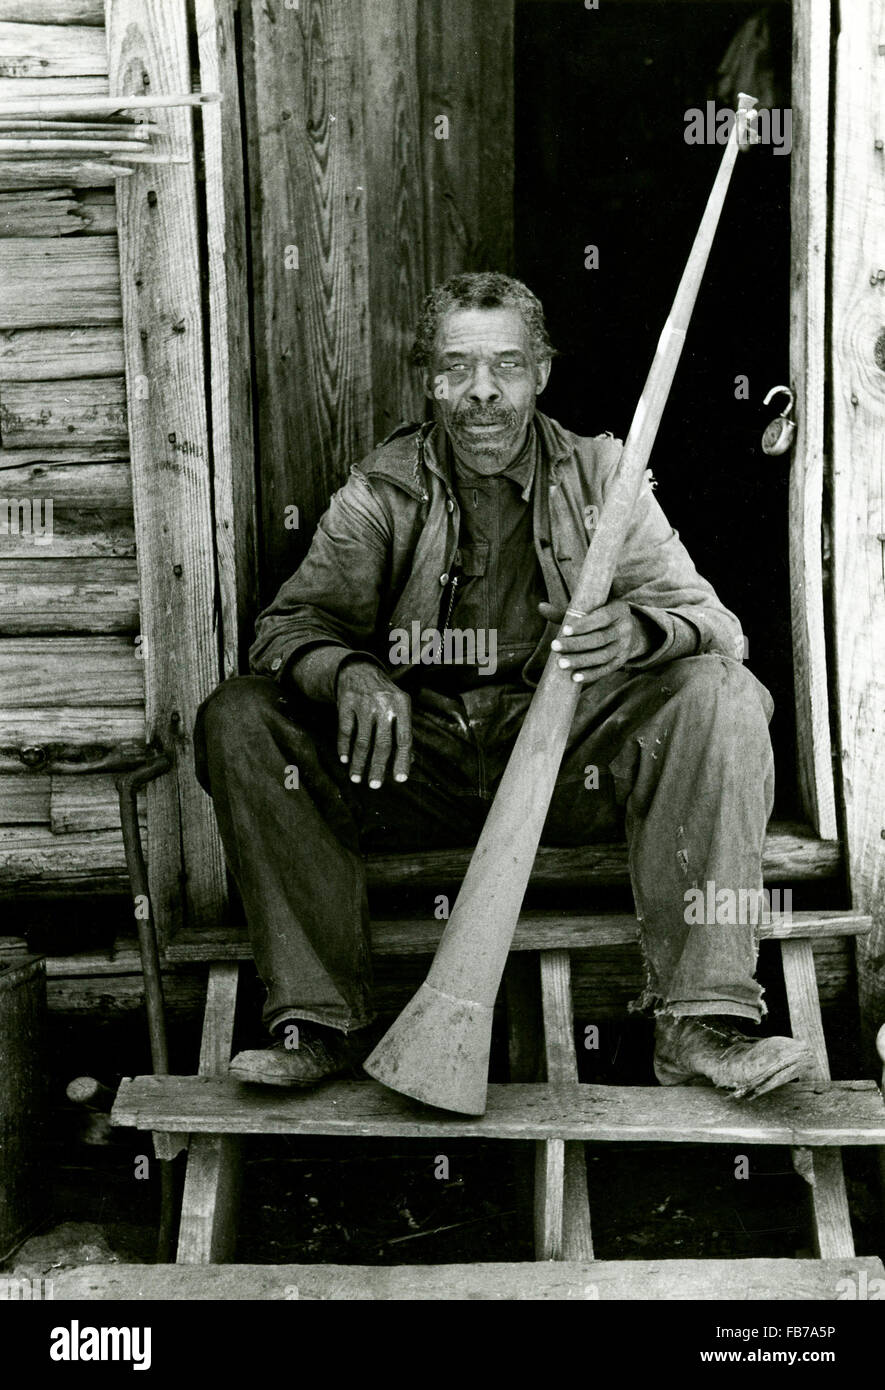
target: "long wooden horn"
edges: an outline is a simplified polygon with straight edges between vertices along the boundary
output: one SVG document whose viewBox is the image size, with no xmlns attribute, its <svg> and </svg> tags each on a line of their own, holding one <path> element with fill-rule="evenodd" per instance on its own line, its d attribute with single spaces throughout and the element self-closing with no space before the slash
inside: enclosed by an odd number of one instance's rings
<svg viewBox="0 0 885 1390">
<path fill-rule="evenodd" d="M 427 978 L 366 1061 L 364 1070 L 388 1087 L 436 1107 L 467 1114 L 485 1112 L 493 1008 L 581 690 L 551 652 L 510 757 Z M 746 122 L 756 99 L 741 94 L 736 118 L 686 266 L 658 345 L 620 460 L 567 611 L 577 618 L 605 604 L 673 379 L 739 148 L 753 139 Z"/>
</svg>

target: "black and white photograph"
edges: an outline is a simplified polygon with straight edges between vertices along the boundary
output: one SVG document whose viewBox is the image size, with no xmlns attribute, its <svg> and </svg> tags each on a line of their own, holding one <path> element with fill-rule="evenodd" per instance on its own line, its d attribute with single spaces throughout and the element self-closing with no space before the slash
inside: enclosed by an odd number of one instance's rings
<svg viewBox="0 0 885 1390">
<path fill-rule="evenodd" d="M 680 1331 L 666 1368 L 815 1363 L 849 1374 L 863 1338 L 880 1353 L 885 1273 L 885 0 L 0 0 L 0 1305 L 0 1338 L 51 1379 L 106 1363 L 164 1374 L 194 1337 L 220 1358 L 233 1303 L 239 1329 L 268 1339 L 253 1371 L 291 1372 L 285 1348 L 309 1335 L 300 1302 L 562 1302 L 618 1305 L 580 1315 L 589 1352 L 627 1358 L 638 1324 Z"/>
</svg>

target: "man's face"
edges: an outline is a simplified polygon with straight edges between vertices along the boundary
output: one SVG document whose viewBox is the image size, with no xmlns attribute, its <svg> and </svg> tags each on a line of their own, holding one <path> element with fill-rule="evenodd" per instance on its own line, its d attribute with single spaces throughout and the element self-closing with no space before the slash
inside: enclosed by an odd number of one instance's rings
<svg viewBox="0 0 885 1390">
<path fill-rule="evenodd" d="M 535 410 L 535 400 L 546 384 L 550 369 L 550 359 L 536 360 L 523 318 L 515 308 L 453 309 L 444 316 L 437 333 L 431 370 L 425 374 L 425 391 L 434 402 L 436 418 L 444 426 L 459 459 L 478 472 L 492 474 L 502 471 L 518 456 L 525 442 L 527 429 Z"/>
</svg>

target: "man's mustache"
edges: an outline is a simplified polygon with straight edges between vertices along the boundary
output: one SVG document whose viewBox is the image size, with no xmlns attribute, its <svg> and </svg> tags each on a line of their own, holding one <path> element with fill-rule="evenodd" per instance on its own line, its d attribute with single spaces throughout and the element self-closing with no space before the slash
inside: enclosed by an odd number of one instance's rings
<svg viewBox="0 0 885 1390">
<path fill-rule="evenodd" d="M 455 414 L 455 423 L 460 426 L 483 425 L 511 425 L 515 423 L 515 413 L 507 410 L 498 409 L 488 410 L 466 409 Z"/>
</svg>

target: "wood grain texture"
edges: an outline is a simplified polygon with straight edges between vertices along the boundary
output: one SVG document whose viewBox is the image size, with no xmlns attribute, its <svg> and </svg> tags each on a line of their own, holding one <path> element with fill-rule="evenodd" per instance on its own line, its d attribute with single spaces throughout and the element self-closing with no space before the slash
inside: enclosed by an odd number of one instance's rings
<svg viewBox="0 0 885 1390">
<path fill-rule="evenodd" d="M 242 1175 L 242 1145 L 236 1137 L 198 1135 L 191 1138 L 182 1201 L 177 1258 L 179 1264 L 213 1264 L 232 1257 L 235 1249 L 237 1216 Z M 225 1074 L 231 1057 L 240 969 L 235 965 L 214 965 L 209 973 L 198 1073 L 208 1076 Z"/>
<path fill-rule="evenodd" d="M 50 1013 L 79 1017 L 84 1020 L 116 1019 L 144 1011 L 144 988 L 142 975 L 138 973 L 133 975 L 66 978 L 54 978 L 47 982 L 47 1002 Z M 164 1001 L 167 1015 L 187 1017 L 199 1009 L 205 986 L 202 980 L 188 974 L 164 973 Z M 119 892 L 119 875 L 115 881 L 109 875 L 104 891 Z"/>
<path fill-rule="evenodd" d="M 353 463 L 372 445 L 371 352 L 363 116 L 353 94 L 361 89 L 362 39 L 358 8 L 348 0 L 304 0 L 299 10 L 252 5 L 243 9 L 247 105 L 255 285 L 255 330 L 261 469 L 262 589 L 273 592 L 304 553 L 308 536 Z M 301 530 L 286 530 L 286 506 L 299 507 Z"/>
<path fill-rule="evenodd" d="M 795 882 L 837 875 L 841 862 L 841 850 L 838 843 L 820 840 L 805 826 L 784 822 L 771 824 L 767 835 L 763 855 L 763 870 L 766 881 L 773 884 Z M 596 883 L 607 885 L 628 882 L 626 845 L 614 842 L 567 849 L 541 846 L 535 861 L 529 885 L 582 886 L 591 876 Z M 444 886 L 461 880 L 470 861 L 472 850 L 438 850 L 414 855 L 377 855 L 370 858 L 368 867 L 369 885 L 419 883 Z"/>
<path fill-rule="evenodd" d="M 140 166 L 131 178 L 119 182 L 117 197 L 132 470 L 141 596 L 141 626 L 152 654 L 146 664 L 147 735 L 175 757 L 175 769 L 148 787 L 149 877 L 154 914 L 163 935 L 182 923 L 210 924 L 222 913 L 226 897 L 223 856 L 210 803 L 194 777 L 191 738 L 197 708 L 219 679 L 209 438 L 206 411 L 199 254 L 194 173 L 191 165 Z M 108 0 L 107 19 L 110 83 L 116 94 L 182 92 L 191 88 L 185 0 Z M 158 153 L 170 151 L 193 156 L 192 109 L 168 108 L 156 138 Z"/>
<path fill-rule="evenodd" d="M 12 78 L 0 75 L 0 109 L 18 114 L 22 109 L 22 98 L 57 98 L 106 96 L 108 89 L 107 77 L 99 75 L 84 77 L 38 77 Z"/>
<path fill-rule="evenodd" d="M 58 450 L 53 450 L 51 460 L 24 458 L 19 453 L 7 454 L 0 450 L 0 492 L 7 497 L 53 498 L 55 508 L 84 508 L 131 514 L 132 496 L 130 468 L 128 462 L 118 460 L 96 463 L 90 461 L 98 451 L 83 450 L 83 463 L 58 462 Z"/>
<path fill-rule="evenodd" d="M 552 952 L 630 946 L 639 943 L 639 927 L 634 917 L 620 913 L 589 915 L 554 911 L 522 911 L 511 948 L 515 952 L 543 951 Z M 406 917 L 390 920 L 378 918 L 371 923 L 372 952 L 378 956 L 426 956 L 434 952 L 444 929 L 440 922 Z M 791 923 L 759 924 L 760 939 L 784 939 L 785 935 L 815 941 L 834 936 L 856 936 L 868 931 L 872 920 L 868 915 L 835 911 L 793 913 Z M 247 959 L 252 955 L 248 938 L 230 930 L 209 936 L 182 931 L 168 947 L 170 960 Z M 517 1011 L 529 1017 L 533 995 L 530 966 L 527 981 L 514 981 Z"/>
<path fill-rule="evenodd" d="M 41 78 L 106 76 L 108 70 L 105 37 L 101 29 L 92 25 L 61 24 L 40 22 L 20 23 L 0 20 L 0 76 L 7 78 Z"/>
<path fill-rule="evenodd" d="M 882 263 L 882 229 L 885 224 L 885 166 L 874 142 L 881 137 L 885 100 L 885 64 L 879 49 L 885 34 L 884 0 L 860 0 L 842 8 L 836 55 L 833 214 L 831 240 L 832 319 L 833 535 L 835 638 L 842 777 L 849 878 L 854 906 L 874 913 L 875 929 L 860 949 L 858 962 L 862 1013 L 872 1062 L 873 1036 L 885 1017 L 885 667 L 885 494 L 885 279 L 878 278 Z"/>
<path fill-rule="evenodd" d="M 535 1146 L 534 1232 L 535 1257 L 539 1261 L 556 1260 L 561 1258 L 564 1220 L 565 1143 L 561 1138 L 538 1142 Z"/>
<path fill-rule="evenodd" d="M 139 660 L 137 644 L 125 637 L 48 637 L 11 637 L 0 639 L 0 706 L 3 710 L 30 709 L 142 706 L 144 697 L 144 660 Z"/>
<path fill-rule="evenodd" d="M 0 159 L 0 189 L 6 191 L 53 185 L 61 179 L 74 186 L 92 188 L 104 185 L 110 187 L 116 178 L 130 175 L 130 168 L 118 163 L 85 157 L 71 158 L 60 156 L 41 158 L 21 158 L 9 157 Z"/>
<path fill-rule="evenodd" d="M 38 708 L 0 708 L 0 772 L 21 772 L 26 765 L 22 756 L 27 750 L 34 750 L 37 756 L 33 766 L 43 771 L 76 772 L 117 770 L 132 766 L 145 758 L 144 714 L 142 707 L 124 706 L 67 707 L 63 704 L 56 707 Z M 34 860 L 35 873 L 39 873 L 41 861 Z M 59 865 L 59 873 L 64 877 L 63 865 Z"/>
<path fill-rule="evenodd" d="M 74 438 L 81 446 L 104 445 L 119 449 L 128 445 L 126 393 L 123 377 L 100 377 L 75 380 L 0 381 L 0 438 L 5 449 L 28 448 L 44 448 L 49 450 Z"/>
<path fill-rule="evenodd" d="M 20 775 L 0 775 L 0 825 L 14 825 L 49 824 L 50 780 L 48 776 L 23 773 Z"/>
<path fill-rule="evenodd" d="M 29 383 L 74 378 L 122 377 L 124 369 L 122 327 L 109 327 L 0 330 L 0 392 L 5 382 Z M 0 209 L 0 227 L 5 213 Z"/>
<path fill-rule="evenodd" d="M 247 654 L 257 609 L 256 488 L 252 411 L 252 387 L 245 195 L 234 0 L 196 0 L 195 12 L 202 89 L 222 92 L 224 101 L 205 107 L 202 116 L 208 267 L 209 321 L 208 353 L 210 371 L 214 510 L 221 627 L 222 673 L 225 678 L 247 668 Z"/>
<path fill-rule="evenodd" d="M 120 273 L 116 238 L 96 236 L 70 239 L 12 238 L 0 240 L 0 328 L 7 329 L 118 324 L 121 320 Z"/>
<path fill-rule="evenodd" d="M 821 1258 L 850 1257 L 855 1253 L 841 1152 L 837 1148 L 803 1155 L 800 1169 L 809 1181 L 816 1252 Z M 783 941 L 781 947 L 786 990 L 793 1036 L 806 1042 L 812 1050 L 815 1060 L 812 1074 L 817 1080 L 829 1081 L 830 1072 L 821 1014 L 812 944 L 808 941 Z"/>
<path fill-rule="evenodd" d="M 488 269 L 510 272 L 513 260 L 513 46 L 514 0 L 486 0 L 480 7 L 469 0 L 425 0 L 419 7 L 417 66 L 421 88 L 421 123 L 423 147 L 425 278 L 430 286 L 459 271 Z M 434 126 L 439 116 L 448 117 L 448 139 L 436 139 Z"/>
<path fill-rule="evenodd" d="M 54 1298 L 70 1301 L 169 1300 L 229 1301 L 234 1300 L 286 1301 L 297 1295 L 299 1301 L 419 1300 L 424 1301 L 567 1301 L 694 1301 L 828 1301 L 843 1298 L 847 1283 L 857 1288 L 860 1272 L 866 1273 L 868 1287 L 885 1276 L 882 1262 L 874 1256 L 852 1260 L 736 1259 L 732 1260 L 642 1260 L 536 1264 L 495 1263 L 427 1266 L 258 1265 L 218 1264 L 197 1270 L 177 1265 L 87 1265 L 53 1272 Z"/>
<path fill-rule="evenodd" d="M 0 1051 L 4 1057 L 0 1074 L 0 1141 L 2 1145 L 2 1201 L 0 1205 L 0 1248 L 4 1261 L 47 1214 L 47 1170 L 40 1156 L 50 1100 L 48 1064 L 49 1050 L 46 1023 L 46 987 L 44 958 L 27 955 L 12 964 L 0 977 Z"/>
<path fill-rule="evenodd" d="M 85 834 L 57 836 L 47 827 L 20 828 L 0 826 L 0 895 L 5 899 L 63 891 L 122 892 L 127 881 L 121 831 L 102 831 Z"/>
<path fill-rule="evenodd" d="M 98 508 L 53 508 L 50 544 L 45 546 L 36 535 L 22 530 L 20 521 L 7 523 L 4 506 L 0 534 L 0 556 L 4 560 L 21 559 L 30 560 L 41 555 L 58 559 L 70 557 L 130 557 L 135 555 L 135 538 L 131 519 L 120 513 L 106 512 Z M 13 503 L 21 499 L 0 499 L 0 506 L 7 500 Z M 19 507 L 15 513 L 16 517 L 23 515 Z M 44 508 L 40 519 L 43 526 Z"/>
<path fill-rule="evenodd" d="M 99 830 L 117 830 L 120 826 L 119 800 L 112 774 L 98 774 L 91 776 L 68 777 L 54 776 L 50 778 L 49 823 L 54 835 L 77 834 Z M 140 817 L 143 823 L 146 819 L 144 808 L 144 791 L 138 797 Z"/>
<path fill-rule="evenodd" d="M 88 224 L 74 195 L 73 189 L 69 188 L 61 194 L 55 189 L 46 189 L 47 196 L 41 196 L 41 190 L 31 190 L 25 193 L 0 195 L 0 236 L 5 237 L 17 236 L 56 237 L 84 231 Z"/>
<path fill-rule="evenodd" d="M 450 1116 L 415 1103 L 374 1082 L 332 1082 L 319 1093 L 267 1094 L 224 1077 L 144 1077 L 122 1079 L 112 1117 L 113 1124 L 207 1133 L 348 1134 L 352 1136 L 444 1138 L 454 1136 L 521 1139 L 571 1139 L 598 1142 L 648 1142 L 747 1143 L 802 1145 L 875 1145 L 885 1143 L 885 1104 L 875 1082 L 846 1082 L 800 1086 L 794 1083 L 753 1101 L 736 1102 L 710 1089 L 539 1084 L 489 1086 L 488 1109 L 483 1117 Z"/>
<path fill-rule="evenodd" d="M 823 839 L 835 839 L 838 835 L 833 774 L 825 635 L 822 560 L 822 530 L 826 364 L 827 180 L 830 34 L 829 0 L 795 0 L 793 7 L 793 67 L 791 105 L 794 116 L 791 161 L 790 375 L 797 402 L 797 431 L 790 469 L 789 517 L 792 637 L 799 789 L 803 813 Z"/>
<path fill-rule="evenodd" d="M 119 462 L 128 459 L 128 448 L 113 448 L 109 446 L 100 445 L 89 447 L 66 444 L 55 447 L 51 450 L 52 465 L 79 464 L 91 464 L 105 462 Z M 15 468 L 30 464 L 47 465 L 47 450 L 36 449 L 4 450 L 0 445 L 0 473 L 11 467 Z"/>
<path fill-rule="evenodd" d="M 132 938 L 119 938 L 108 950 L 86 951 L 71 955 L 54 955 L 46 957 L 47 977 L 67 977 L 96 975 L 131 974 L 140 969 L 140 954 Z M 26 953 L 27 945 L 26 938 L 3 936 L 0 940 L 0 960 L 4 961 L 18 954 Z"/>
<path fill-rule="evenodd" d="M 17 636 L 32 634 L 86 634 L 137 633 L 139 621 L 137 569 L 134 560 L 103 557 L 0 559 L 0 636 Z"/>
<path fill-rule="evenodd" d="M 536 1224 L 536 1258 L 543 1259 L 580 1260 L 594 1258 L 584 1145 L 580 1143 L 564 1143 L 561 1165 L 556 1161 L 546 1163 L 547 1169 L 553 1168 L 554 1190 L 552 1195 L 553 1205 L 559 1212 L 560 1223 L 552 1241 L 539 1249 Z M 574 1015 L 571 984 L 571 961 L 568 949 L 540 952 L 541 993 L 547 1081 L 555 1083 L 578 1083 L 578 1072 L 574 1038 Z M 544 1224 L 545 1236 L 552 1224 L 548 1218 Z"/>
<path fill-rule="evenodd" d="M 423 79 L 416 60 L 418 12 L 414 0 L 363 0 L 361 6 L 364 40 L 364 92 L 367 212 L 372 348 L 373 442 L 380 442 L 402 421 L 422 421 L 425 404 L 419 381 L 409 366 L 409 355 L 423 295 L 430 287 L 425 280 L 424 224 L 421 199 L 422 168 L 427 142 L 434 137 L 422 125 L 420 85 Z"/>
<path fill-rule="evenodd" d="M 104 0 L 0 0 L 0 21 L 29 22 L 35 24 L 68 25 L 87 25 L 101 28 L 104 24 Z"/>
<path fill-rule="evenodd" d="M 86 220 L 85 235 L 102 235 L 115 234 L 117 222 L 115 194 L 113 188 L 85 188 L 75 192 L 78 202 L 78 209 L 81 216 Z"/>
</svg>

